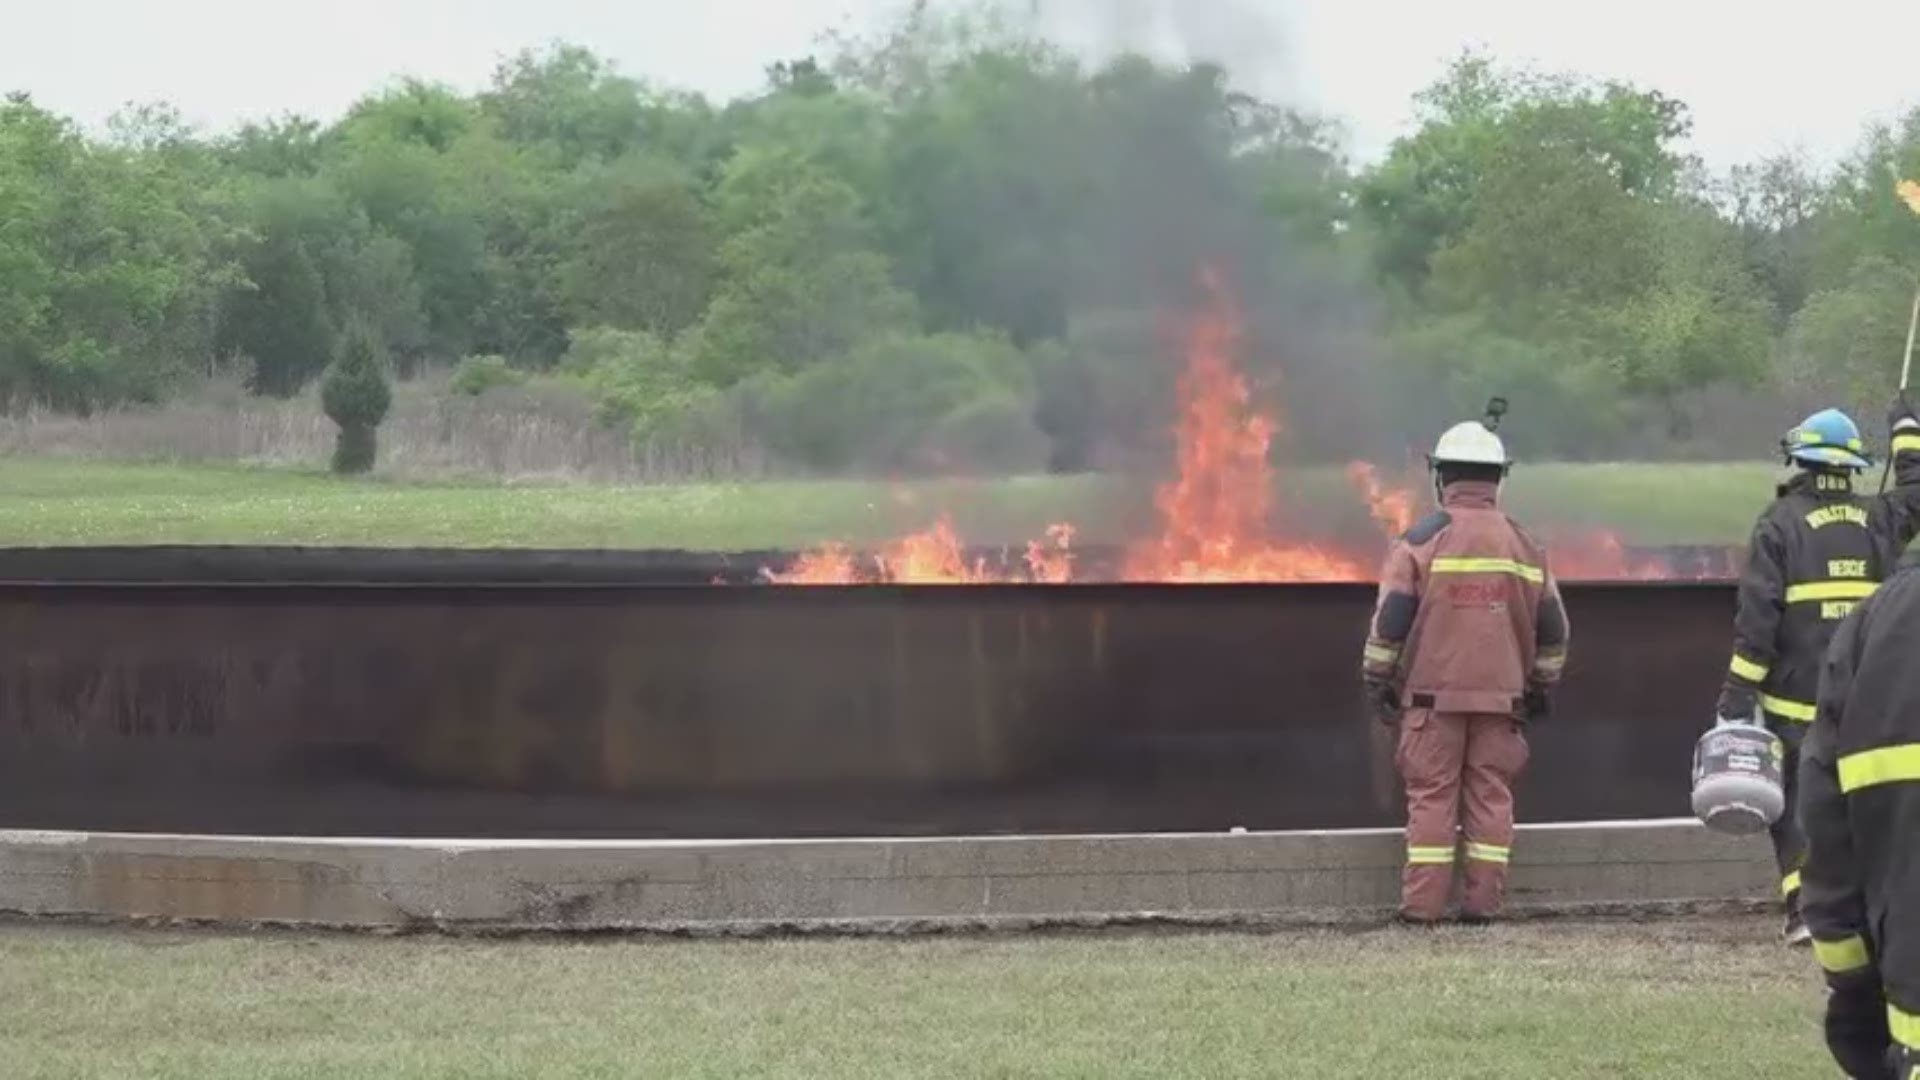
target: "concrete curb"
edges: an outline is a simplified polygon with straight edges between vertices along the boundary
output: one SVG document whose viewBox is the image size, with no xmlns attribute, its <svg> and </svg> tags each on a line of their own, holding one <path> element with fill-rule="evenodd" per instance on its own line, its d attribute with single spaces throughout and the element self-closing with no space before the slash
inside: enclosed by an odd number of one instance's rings
<svg viewBox="0 0 1920 1080">
<path fill-rule="evenodd" d="M 1396 900 L 1403 844 L 1397 830 L 1290 833 L 784 841 L 461 841 L 225 837 L 0 831 L 0 913 L 61 919 L 445 932 L 644 932 L 724 937 L 768 933 L 903 933 L 1153 926 L 1272 928 L 1346 924 L 1380 918 Z M 1728 840 L 1687 821 L 1525 827 L 1517 841 L 1511 900 L 1516 915 L 1597 914 L 1751 905 L 1772 896 L 1774 874 L 1764 841 Z"/>
</svg>

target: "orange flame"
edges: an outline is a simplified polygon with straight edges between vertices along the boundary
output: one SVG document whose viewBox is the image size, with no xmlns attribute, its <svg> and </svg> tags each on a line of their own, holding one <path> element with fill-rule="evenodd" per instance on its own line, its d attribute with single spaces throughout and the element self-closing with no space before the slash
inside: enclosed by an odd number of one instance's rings
<svg viewBox="0 0 1920 1080">
<path fill-rule="evenodd" d="M 963 545 L 949 518 L 943 515 L 930 530 L 907 536 L 886 546 L 877 558 L 881 578 L 888 582 L 906 584 L 976 584 L 994 580 L 981 562 L 968 565 Z"/>
<path fill-rule="evenodd" d="M 1347 469 L 1347 476 L 1350 483 L 1364 498 L 1374 519 L 1388 537 L 1399 537 L 1411 529 L 1416 511 L 1416 494 L 1412 488 L 1390 488 L 1385 485 L 1376 466 L 1366 462 L 1352 462 Z"/>
<path fill-rule="evenodd" d="M 1201 281 L 1208 301 L 1188 327 L 1185 371 L 1178 382 L 1177 470 L 1155 495 L 1161 525 L 1157 536 L 1128 547 L 1119 576 L 1123 581 L 1182 583 L 1281 582 L 1364 582 L 1374 580 L 1375 553 L 1274 540 L 1275 479 L 1269 453 L 1279 425 L 1275 415 L 1258 411 L 1235 359 L 1243 338 L 1241 320 L 1215 273 L 1204 270 Z M 1061 523 L 1027 545 L 1023 570 L 998 571 L 969 556 L 949 517 L 941 516 L 930 529 L 884 544 L 867 564 L 845 544 L 830 544 L 801 556 L 785 572 L 765 572 L 766 580 L 783 585 L 1069 583 L 1076 580 L 1073 525 Z M 1563 580 L 1643 580 L 1729 576 L 1733 567 L 1707 566 L 1688 574 L 1657 556 L 1635 557 L 1616 533 L 1595 531 L 1556 535 L 1548 547 L 1554 573 Z M 1418 480 L 1392 487 L 1374 464 L 1356 461 L 1346 468 L 1346 478 L 1386 536 L 1399 537 L 1411 527 L 1425 494 Z M 1908 184 L 1901 193 L 1920 203 L 1920 184 Z M 910 505 L 914 494 L 903 490 L 895 498 Z"/>
<path fill-rule="evenodd" d="M 1208 305 L 1191 323 L 1187 342 L 1188 368 L 1179 382 L 1180 417 L 1177 429 L 1177 477 L 1161 488 L 1155 501 L 1162 519 L 1162 536 L 1130 551 L 1124 573 L 1128 580 L 1166 582 L 1299 581 L 1362 581 L 1368 576 L 1360 564 L 1345 555 L 1311 546 L 1276 545 L 1268 538 L 1273 499 L 1273 470 L 1268 456 L 1277 421 L 1252 409 L 1250 390 L 1233 362 L 1242 338 L 1240 319 L 1213 271 L 1201 274 Z"/>
<path fill-rule="evenodd" d="M 1618 534 L 1603 529 L 1553 537 L 1547 544 L 1553 574 L 1560 580 L 1662 580 L 1676 577 L 1675 571 L 1665 561 L 1656 557 L 1633 557 Z"/>
<path fill-rule="evenodd" d="M 1046 541 L 1029 541 L 1026 561 L 1032 581 L 1044 584 L 1066 584 L 1072 580 L 1072 542 L 1077 532 L 1071 524 L 1060 523 L 1048 527 Z"/>
<path fill-rule="evenodd" d="M 842 544 L 830 543 L 818 549 L 801 554 L 790 568 L 784 571 L 763 570 L 762 575 L 771 583 L 785 585 L 832 585 L 860 583 L 855 556 L 849 548 Z"/>
<path fill-rule="evenodd" d="M 1920 214 L 1920 184 L 1910 180 L 1901 180 L 1896 186 L 1896 194 L 1915 214 Z"/>
</svg>

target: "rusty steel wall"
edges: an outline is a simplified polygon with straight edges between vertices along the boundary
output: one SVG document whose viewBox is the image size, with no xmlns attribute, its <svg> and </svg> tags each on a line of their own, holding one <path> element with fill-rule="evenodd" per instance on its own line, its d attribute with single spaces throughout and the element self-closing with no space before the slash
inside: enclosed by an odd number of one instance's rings
<svg viewBox="0 0 1920 1080">
<path fill-rule="evenodd" d="M 1152 831 L 1393 825 L 1399 814 L 1383 731 L 1362 715 L 1354 669 L 1373 593 L 1367 586 L 1128 586 L 791 589 L 694 586 L 36 582 L 0 557 L 0 827 L 354 835 L 737 836 Z M 1684 815 L 1689 749 L 1708 716 L 1725 660 L 1733 597 L 1728 586 L 1594 586 L 1567 588 L 1575 651 L 1556 717 L 1538 729 L 1520 811 L 1529 822 Z"/>
</svg>

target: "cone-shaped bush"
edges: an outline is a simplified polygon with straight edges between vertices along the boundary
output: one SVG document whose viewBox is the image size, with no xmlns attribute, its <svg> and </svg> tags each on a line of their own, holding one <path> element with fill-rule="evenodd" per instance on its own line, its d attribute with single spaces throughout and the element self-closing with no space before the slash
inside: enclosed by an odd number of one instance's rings
<svg viewBox="0 0 1920 1080">
<path fill-rule="evenodd" d="M 354 327 L 342 336 L 334 361 L 327 370 L 322 386 L 322 405 L 327 416 L 340 427 L 331 467 L 336 473 L 357 474 L 372 470 L 377 454 L 377 429 L 391 406 L 391 392 L 381 364 L 379 342 L 364 328 Z"/>
</svg>

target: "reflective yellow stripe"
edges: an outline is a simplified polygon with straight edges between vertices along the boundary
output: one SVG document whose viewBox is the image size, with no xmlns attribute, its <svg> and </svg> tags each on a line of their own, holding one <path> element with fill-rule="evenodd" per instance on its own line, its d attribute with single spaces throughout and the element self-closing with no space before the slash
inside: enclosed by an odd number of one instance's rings
<svg viewBox="0 0 1920 1080">
<path fill-rule="evenodd" d="M 1892 439 L 1890 445 L 1890 453 L 1897 454 L 1907 452 L 1920 451 L 1920 435 L 1912 434 L 1899 434 Z"/>
<path fill-rule="evenodd" d="M 1866 788 L 1890 783 L 1920 781 L 1920 744 L 1904 744 L 1865 751 L 1840 757 L 1837 764 L 1838 778 L 1842 792 L 1849 793 Z"/>
<path fill-rule="evenodd" d="M 1566 658 L 1563 654 L 1559 656 L 1544 656 L 1537 658 L 1534 667 L 1537 672 L 1549 675 L 1556 675 L 1562 672 L 1566 665 Z"/>
<path fill-rule="evenodd" d="M 1400 656 L 1400 649 L 1373 645 L 1367 645 L 1364 650 L 1364 659 L 1368 662 L 1380 664 L 1396 664 Z"/>
<path fill-rule="evenodd" d="M 1466 846 L 1466 855 L 1469 860 L 1506 864 L 1510 861 L 1510 848 L 1495 845 L 1470 842 Z"/>
<path fill-rule="evenodd" d="M 1825 971 L 1835 974 L 1845 974 L 1868 966 L 1870 959 L 1864 939 L 1858 936 L 1852 936 L 1843 940 L 1831 942 L 1814 939 L 1813 948 L 1817 961 Z"/>
<path fill-rule="evenodd" d="M 1801 871 L 1795 871 L 1788 874 L 1782 879 L 1781 888 L 1783 897 L 1790 896 L 1801 888 L 1802 876 Z"/>
<path fill-rule="evenodd" d="M 1764 694 L 1760 696 L 1761 707 L 1766 711 L 1784 718 L 1805 723 L 1812 723 L 1817 715 L 1817 709 L 1814 704 L 1779 698 Z"/>
<path fill-rule="evenodd" d="M 1920 1016 L 1904 1011 L 1889 1002 L 1888 1009 L 1889 1030 L 1894 1041 L 1910 1049 L 1920 1049 Z"/>
<path fill-rule="evenodd" d="M 1433 847 L 1409 846 L 1407 852 L 1407 862 L 1411 865 L 1448 865 L 1454 861 L 1455 851 L 1452 847 Z"/>
<path fill-rule="evenodd" d="M 1545 580 L 1545 571 L 1539 568 L 1508 559 L 1489 558 L 1443 557 L 1434 559 L 1431 565 L 1431 571 L 1436 574 L 1494 573 L 1515 576 L 1535 584 L 1543 584 Z"/>
<path fill-rule="evenodd" d="M 1869 581 L 1822 581 L 1790 586 L 1786 591 L 1786 602 L 1790 604 L 1839 600 L 1861 600 L 1870 597 L 1877 588 L 1877 584 Z"/>
<path fill-rule="evenodd" d="M 1749 682 L 1760 683 L 1765 680 L 1770 670 L 1768 666 L 1757 663 L 1735 653 L 1731 660 L 1729 669 L 1732 674 Z"/>
</svg>

